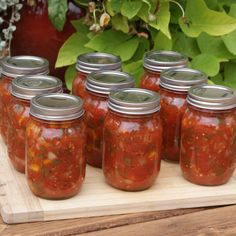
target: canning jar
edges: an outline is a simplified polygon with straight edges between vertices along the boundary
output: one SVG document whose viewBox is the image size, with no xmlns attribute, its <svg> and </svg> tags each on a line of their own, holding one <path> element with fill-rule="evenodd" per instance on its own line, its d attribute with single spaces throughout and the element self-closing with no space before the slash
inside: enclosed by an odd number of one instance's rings
<svg viewBox="0 0 236 236">
<path fill-rule="evenodd" d="M 226 183 L 232 175 L 235 168 L 236 152 L 236 117 L 235 113 L 236 107 L 236 92 L 227 87 L 212 85 L 204 85 L 191 88 L 187 100 L 188 108 L 183 116 L 182 125 L 181 148 L 180 163 L 183 175 L 188 180 L 196 184 L 205 185 L 220 185 Z"/>
<path fill-rule="evenodd" d="M 160 170 L 162 134 L 162 127 L 159 114 L 160 104 L 159 94 L 152 91 L 141 89 L 122 89 L 111 93 L 109 97 L 109 111 L 104 123 L 103 164 L 103 171 L 107 182 L 112 186 L 116 188 L 128 191 L 136 191 L 146 189 L 153 185 Z"/>
<path fill-rule="evenodd" d="M 84 156 L 85 134 L 85 126 L 83 120 L 83 103 L 81 98 L 72 95 L 64 94 L 46 94 L 34 97 L 31 101 L 30 110 L 30 119 L 26 131 L 26 175 L 30 189 L 37 196 L 48 199 L 63 199 L 71 197 L 77 194 L 84 180 L 85 176 L 86 161 Z"/>
<path fill-rule="evenodd" d="M 186 67 L 188 62 L 188 58 L 185 56 L 177 52 L 171 51 L 150 51 L 145 54 L 143 63 L 144 71 L 143 75 L 141 76 L 141 80 L 140 87 L 146 89 L 154 91 L 159 92 L 160 75 L 161 71 L 172 68 L 179 68 Z"/>
<path fill-rule="evenodd" d="M 85 112 L 86 131 L 87 135 L 86 150 L 86 155 L 87 163 L 93 166 L 102 168 L 102 146 L 103 126 L 104 120 L 107 113 L 108 107 L 108 96 L 110 91 L 121 88 L 125 88 L 134 87 L 134 79 L 128 74 L 124 72 L 114 71 L 98 71 L 90 74 L 87 79 L 86 87 L 88 94 L 86 97 L 84 106 L 86 113 Z"/>
<path fill-rule="evenodd" d="M 43 58 L 32 56 L 16 56 L 12 57 L 6 58 L 2 60 L 2 71 L 0 83 L 0 132 L 5 143 L 7 142 L 7 133 L 8 119 L 7 108 L 11 102 L 11 83 L 13 79 L 19 76 L 30 75 L 47 75 L 49 72 L 49 64 L 47 60 Z"/>
<path fill-rule="evenodd" d="M 185 68 L 181 68 L 177 69 L 171 69 L 161 72 L 160 84 L 161 106 L 160 114 L 161 116 L 163 128 L 163 133 L 162 158 L 163 159 L 171 161 L 179 161 L 180 149 L 181 123 L 182 117 L 186 109 L 186 99 L 188 91 L 191 86 L 207 83 L 207 75 L 201 71 Z"/>
<path fill-rule="evenodd" d="M 87 93 L 86 92 L 85 84 L 88 73 L 89 74 L 92 72 L 100 70 L 121 70 L 121 59 L 118 57 L 111 54 L 103 53 L 86 53 L 88 54 L 83 54 L 78 57 L 76 67 L 77 72 L 72 87 L 72 93 L 75 95 L 79 96 L 84 99 Z"/>
<path fill-rule="evenodd" d="M 19 77 L 12 80 L 12 101 L 8 109 L 9 124 L 8 126 L 7 143 L 8 155 L 15 169 L 23 173 L 25 172 L 25 134 L 27 123 L 29 119 L 30 100 L 35 96 L 41 94 L 53 92 L 56 93 L 62 93 L 62 82 L 58 78 L 49 76 L 42 76 L 38 75 L 36 76 L 31 76 Z"/>
</svg>

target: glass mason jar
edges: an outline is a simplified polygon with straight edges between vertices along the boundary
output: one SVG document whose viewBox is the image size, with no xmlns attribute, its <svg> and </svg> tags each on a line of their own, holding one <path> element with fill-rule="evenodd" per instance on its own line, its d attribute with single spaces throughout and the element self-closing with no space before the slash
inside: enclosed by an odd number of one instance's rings
<svg viewBox="0 0 236 236">
<path fill-rule="evenodd" d="M 85 138 L 85 127 L 83 119 L 84 112 L 82 99 L 73 95 L 63 94 L 51 94 L 35 96 L 31 101 L 30 110 L 30 119 L 26 131 L 26 175 L 30 189 L 37 196 L 48 199 L 65 199 L 74 196 L 80 189 L 85 177 L 86 162 L 84 154 Z"/>
<path fill-rule="evenodd" d="M 53 92 L 56 93 L 62 93 L 62 84 L 61 80 L 55 77 L 47 76 L 39 76 L 31 76 L 19 77 L 12 80 L 12 101 L 8 109 L 9 124 L 8 127 L 7 141 L 8 155 L 15 169 L 20 172 L 25 173 L 25 136 L 26 128 L 29 118 L 30 100 L 35 96 L 41 94 Z"/>
<path fill-rule="evenodd" d="M 128 74 L 124 72 L 114 71 L 98 71 L 90 74 L 87 79 L 86 87 L 88 94 L 86 97 L 84 106 L 86 113 L 85 112 L 86 131 L 87 135 L 86 150 L 86 155 L 87 163 L 95 167 L 102 167 L 102 149 L 103 125 L 105 117 L 107 113 L 108 107 L 108 96 L 111 90 L 115 90 L 121 88 L 129 88 L 134 87 L 134 79 Z"/>
<path fill-rule="evenodd" d="M 179 161 L 180 151 L 181 124 L 182 117 L 186 109 L 186 99 L 188 91 L 191 86 L 207 83 L 207 75 L 200 71 L 187 68 L 180 68 L 178 69 L 172 69 L 166 70 L 161 73 L 160 82 L 161 106 L 160 114 L 161 116 L 163 128 L 163 133 L 162 158 L 163 159 L 171 161 Z"/>
<path fill-rule="evenodd" d="M 181 68 L 186 67 L 188 62 L 188 58 L 185 56 L 177 52 L 171 51 L 150 51 L 145 54 L 144 59 L 143 68 L 144 66 L 144 74 L 142 75 L 141 80 L 140 87 L 146 89 L 154 91 L 159 92 L 160 88 L 159 86 L 160 80 L 160 75 L 161 71 L 172 68 Z"/>
<path fill-rule="evenodd" d="M 43 58 L 32 56 L 16 56 L 12 57 L 6 58 L 2 60 L 2 71 L 0 83 L 0 132 L 5 143 L 7 142 L 7 136 L 8 118 L 7 109 L 11 103 L 11 84 L 13 79 L 20 76 L 29 75 L 47 75 L 49 72 L 49 64 L 47 60 Z"/>
<path fill-rule="evenodd" d="M 104 123 L 103 162 L 103 170 L 107 183 L 116 188 L 128 191 L 136 191 L 146 189 L 153 185 L 160 170 L 161 156 L 162 130 L 161 120 L 159 115 L 160 103 L 159 94 L 152 91 L 141 89 L 124 89 L 112 92 L 111 91 L 109 98 L 109 111 Z"/>
<path fill-rule="evenodd" d="M 121 70 L 121 59 L 118 57 L 111 54 L 103 53 L 86 53 L 88 54 L 83 54 L 78 57 L 76 67 L 77 72 L 73 82 L 72 89 L 72 93 L 75 95 L 79 96 L 84 99 L 87 93 L 86 91 L 85 84 L 88 73 L 89 74 L 92 72 L 100 70 Z"/>
<path fill-rule="evenodd" d="M 180 162 L 183 175 L 187 180 L 196 184 L 205 185 L 220 185 L 225 183 L 229 180 L 233 173 L 235 168 L 236 152 L 236 118 L 235 114 L 236 108 L 236 93 L 229 88 L 221 86 L 211 85 L 204 85 L 191 88 L 187 99 L 188 107 L 183 117 L 182 124 L 181 149 Z"/>
</svg>

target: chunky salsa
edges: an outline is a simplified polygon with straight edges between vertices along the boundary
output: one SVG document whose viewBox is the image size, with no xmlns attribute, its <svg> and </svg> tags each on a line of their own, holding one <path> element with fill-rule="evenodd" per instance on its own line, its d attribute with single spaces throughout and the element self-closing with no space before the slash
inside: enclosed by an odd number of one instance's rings
<svg viewBox="0 0 236 236">
<path fill-rule="evenodd" d="M 236 159 L 236 121 L 235 110 L 221 111 L 209 111 L 200 109 L 196 109 L 189 107 L 183 117 L 182 123 L 181 152 L 180 163 L 183 174 L 186 179 L 194 183 L 204 185 L 218 185 L 226 183 L 233 173 Z"/>
<path fill-rule="evenodd" d="M 106 96 L 97 96 L 90 92 L 89 92 L 85 101 L 85 103 L 84 107 L 86 111 L 85 115 L 86 129 L 87 139 L 85 151 L 86 155 L 87 163 L 93 166 L 102 168 L 102 156 L 103 130 L 104 120 L 107 113 L 108 107 L 107 103 L 108 97 Z"/>
<path fill-rule="evenodd" d="M 9 107 L 9 113 L 8 111 L 9 117 L 9 122 L 7 140 L 8 155 L 12 163 L 16 170 L 23 173 L 25 172 L 25 131 L 29 117 L 30 102 L 25 100 L 20 99 L 13 97 L 12 99 L 12 103 Z"/>
<path fill-rule="evenodd" d="M 159 92 L 160 88 L 159 83 L 160 85 L 160 72 L 156 72 L 145 69 L 145 71 L 141 78 L 140 87 L 146 89 L 151 90 L 157 92 Z"/>
<path fill-rule="evenodd" d="M 162 155 L 162 159 L 164 159 L 172 161 L 179 161 L 180 149 L 181 126 L 181 120 L 186 108 L 186 98 L 187 94 L 179 92 L 180 93 L 175 93 L 163 88 L 161 90 L 161 109 L 160 113 L 162 121 L 163 129 L 164 130 L 163 134 Z"/>
<path fill-rule="evenodd" d="M 130 116 L 122 115 L 109 111 L 104 124 L 104 139 L 103 148 L 104 152 L 103 159 L 103 171 L 107 182 L 114 187 L 124 190 L 131 191 L 136 191 L 145 189 L 152 186 L 160 170 L 161 154 L 162 130 L 161 122 L 158 114 L 156 113 L 150 115 L 134 116 Z"/>
<path fill-rule="evenodd" d="M 52 199 L 63 199 L 68 198 L 76 194 L 79 190 L 85 177 L 85 169 L 86 163 L 84 154 L 85 136 L 85 127 L 82 119 L 81 118 L 71 121 L 64 121 L 48 122 L 31 117 L 26 130 L 26 173 L 29 186 L 31 190 L 34 194 L 43 198 Z"/>
<path fill-rule="evenodd" d="M 87 74 L 79 71 L 77 71 L 75 79 L 73 81 L 72 90 L 72 94 L 73 94 L 80 97 L 84 99 L 86 96 L 87 92 L 85 87 Z"/>
<path fill-rule="evenodd" d="M 0 81 L 0 121 L 0 129 L 2 137 L 5 143 L 7 142 L 7 138 L 8 122 L 8 107 L 10 106 L 11 102 L 11 86 L 12 78 L 2 75 L 2 77 Z"/>
</svg>

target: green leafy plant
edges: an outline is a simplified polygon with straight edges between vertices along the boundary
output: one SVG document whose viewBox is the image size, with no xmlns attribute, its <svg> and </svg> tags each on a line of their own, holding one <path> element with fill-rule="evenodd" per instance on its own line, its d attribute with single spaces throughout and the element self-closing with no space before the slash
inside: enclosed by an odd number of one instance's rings
<svg viewBox="0 0 236 236">
<path fill-rule="evenodd" d="M 59 52 L 56 64 L 56 67 L 69 66 L 66 75 L 66 83 L 70 90 L 74 72 L 74 66 L 78 55 L 84 53 L 92 51 L 100 51 L 115 54 L 121 57 L 123 64 L 123 70 L 135 75 L 137 84 L 142 72 L 142 63 L 144 52 L 151 50 L 172 50 L 180 52 L 186 55 L 190 58 L 190 67 L 201 70 L 207 73 L 213 83 L 226 85 L 236 89 L 236 2 L 233 0 L 135 0 L 111 0 L 91 2 L 76 0 L 77 3 L 85 6 L 86 14 L 81 20 L 72 22 L 76 32 L 64 43 Z M 58 11 L 64 16 L 65 11 L 63 11 L 55 5 L 50 5 L 51 0 L 49 4 L 51 14 L 56 16 Z M 58 29 L 62 29 L 65 20 L 57 20 L 55 17 L 54 22 Z M 58 4 L 64 0 L 53 0 Z"/>
</svg>

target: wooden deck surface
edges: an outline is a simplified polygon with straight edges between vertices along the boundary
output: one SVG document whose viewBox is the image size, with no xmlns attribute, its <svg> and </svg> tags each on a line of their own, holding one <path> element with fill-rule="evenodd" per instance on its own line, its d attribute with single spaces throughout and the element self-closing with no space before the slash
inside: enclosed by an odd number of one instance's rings
<svg viewBox="0 0 236 236">
<path fill-rule="evenodd" d="M 207 236 L 236 235 L 236 205 L 226 206 L 227 207 L 185 209 L 165 211 L 141 213 L 111 216 L 87 218 L 69 220 L 65 220 L 46 222 L 26 223 L 22 224 L 8 225 L 4 224 L 0 218 L 0 235 L 3 236 L 63 236 L 71 235 L 100 236 L 133 236 L 131 235 L 139 236 L 143 235 L 147 236 L 170 235 L 188 235 Z"/>
</svg>

